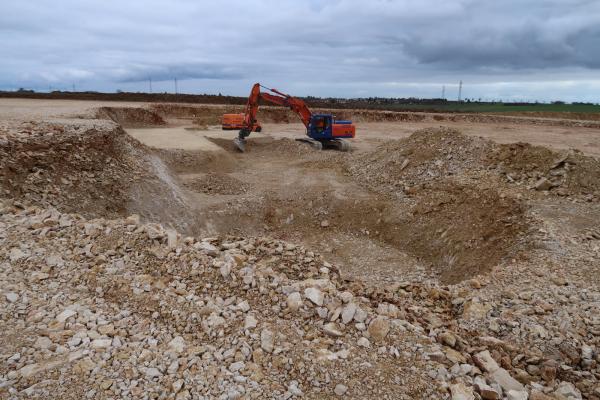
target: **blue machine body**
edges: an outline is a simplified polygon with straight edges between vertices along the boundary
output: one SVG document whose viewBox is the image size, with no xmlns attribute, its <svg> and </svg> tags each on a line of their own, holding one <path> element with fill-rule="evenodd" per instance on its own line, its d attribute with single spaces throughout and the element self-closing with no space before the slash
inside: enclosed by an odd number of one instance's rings
<svg viewBox="0 0 600 400">
<path fill-rule="evenodd" d="M 355 135 L 355 128 L 351 121 L 343 120 L 334 120 L 332 114 L 312 114 L 307 130 L 308 137 L 318 140 L 332 140 L 344 138 L 353 138 Z"/>
</svg>

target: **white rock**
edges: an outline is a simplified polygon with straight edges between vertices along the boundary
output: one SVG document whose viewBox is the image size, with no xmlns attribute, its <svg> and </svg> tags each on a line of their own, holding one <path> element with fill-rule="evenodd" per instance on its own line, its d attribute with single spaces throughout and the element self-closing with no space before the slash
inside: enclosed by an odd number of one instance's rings
<svg viewBox="0 0 600 400">
<path fill-rule="evenodd" d="M 11 262 L 15 262 L 26 257 L 27 255 L 20 249 L 15 247 L 10 250 L 9 258 Z"/>
<path fill-rule="evenodd" d="M 322 292 L 318 289 L 313 287 L 309 287 L 304 290 L 305 297 L 318 306 L 322 306 L 323 304 L 324 296 Z"/>
<path fill-rule="evenodd" d="M 339 330 L 339 328 L 337 324 L 333 322 L 329 322 L 331 323 L 328 323 L 323 326 L 323 330 L 327 335 L 335 337 L 339 337 L 343 336 L 343 332 Z"/>
<path fill-rule="evenodd" d="M 511 390 L 507 392 L 507 400 L 528 400 L 528 395 L 527 391 L 519 391 Z"/>
<path fill-rule="evenodd" d="M 503 368 L 499 368 L 489 376 L 491 381 L 497 383 L 506 392 L 512 390 L 518 392 L 525 391 L 525 387 L 521 383 L 515 379 Z"/>
<path fill-rule="evenodd" d="M 34 345 L 34 347 L 41 349 L 47 349 L 52 345 L 52 341 L 47 337 L 43 336 L 40 337 L 39 336 Z"/>
<path fill-rule="evenodd" d="M 476 365 L 484 371 L 492 373 L 493 372 L 500 368 L 499 367 L 495 360 L 491 356 L 490 352 L 487 350 L 474 354 L 473 359 Z"/>
<path fill-rule="evenodd" d="M 348 303 L 352 300 L 353 296 L 353 295 L 351 292 L 345 291 L 341 293 L 340 292 L 339 296 L 343 303 Z"/>
<path fill-rule="evenodd" d="M 357 309 L 357 307 L 355 303 L 348 303 L 343 309 L 341 315 L 342 321 L 345 325 L 346 324 L 350 323 L 353 319 Z"/>
<path fill-rule="evenodd" d="M 368 348 L 370 347 L 370 342 L 366 337 L 362 337 L 358 339 L 357 344 L 357 345 L 361 347 Z"/>
<path fill-rule="evenodd" d="M 247 300 L 245 300 L 237 304 L 237 307 L 243 312 L 247 312 L 250 310 L 250 306 Z"/>
<path fill-rule="evenodd" d="M 227 262 L 222 263 L 220 267 L 220 273 L 224 278 L 230 275 L 231 271 L 232 265 L 230 262 L 226 261 Z"/>
<path fill-rule="evenodd" d="M 461 382 L 454 384 L 450 385 L 451 396 L 452 400 L 473 400 L 475 399 L 472 388 L 468 386 Z"/>
<path fill-rule="evenodd" d="M 287 306 L 291 311 L 295 311 L 299 310 L 302 306 L 303 302 L 301 296 L 299 292 L 294 292 L 290 294 L 289 294 L 286 301 L 287 305 Z"/>
<path fill-rule="evenodd" d="M 151 378 L 158 377 L 162 376 L 162 374 L 157 368 L 151 367 L 153 368 L 146 368 L 145 373 L 147 377 Z"/>
<path fill-rule="evenodd" d="M 172 383 L 172 389 L 174 393 L 178 393 L 183 387 L 184 385 L 184 381 L 183 379 L 179 379 Z"/>
<path fill-rule="evenodd" d="M 252 329 L 256 327 L 258 322 L 254 316 L 252 315 L 247 315 L 244 322 L 244 329 Z"/>
<path fill-rule="evenodd" d="M 261 337 L 260 335 L 261 343 L 261 347 L 265 352 L 272 353 L 274 349 L 274 336 L 273 332 L 267 329 L 263 329 L 261 332 Z"/>
<path fill-rule="evenodd" d="M 359 323 L 364 322 L 366 319 L 368 315 L 366 311 L 363 310 L 359 307 L 357 307 L 354 316 L 354 320 Z"/>
<path fill-rule="evenodd" d="M 171 229 L 168 229 L 167 232 L 167 246 L 170 248 L 174 248 L 177 246 L 178 242 L 178 235 L 176 231 Z"/>
<path fill-rule="evenodd" d="M 242 361 L 238 361 L 233 363 L 229 366 L 229 370 L 232 372 L 236 372 L 241 370 L 245 367 L 245 363 Z"/>
<path fill-rule="evenodd" d="M 303 396 L 304 393 L 302 391 L 298 386 L 298 382 L 294 380 L 290 382 L 288 386 L 288 392 L 289 392 L 294 396 L 300 397 Z"/>
<path fill-rule="evenodd" d="M 563 381 L 559 384 L 557 389 L 554 391 L 554 395 L 558 398 L 562 400 L 562 399 L 569 400 L 578 400 L 582 399 L 582 395 L 579 391 L 572 383 Z"/>
<path fill-rule="evenodd" d="M 338 396 L 342 396 L 346 393 L 348 389 L 346 385 L 341 384 L 337 384 L 334 389 L 334 393 Z"/>
<path fill-rule="evenodd" d="M 581 349 L 581 357 L 585 360 L 591 360 L 593 357 L 593 349 L 591 346 L 587 345 L 583 345 Z"/>
<path fill-rule="evenodd" d="M 70 309 L 66 309 L 56 316 L 56 320 L 61 323 L 62 323 L 69 319 L 69 318 L 74 316 L 77 315 L 77 311 Z"/>
<path fill-rule="evenodd" d="M 173 351 L 177 353 L 181 353 L 185 350 L 186 346 L 185 340 L 180 336 L 178 336 L 174 338 L 168 343 L 168 347 Z"/>
<path fill-rule="evenodd" d="M 218 248 L 206 242 L 199 242 L 193 245 L 195 246 L 193 247 L 205 253 L 210 256 L 217 256 L 220 252 Z"/>
<path fill-rule="evenodd" d="M 169 366 L 167 369 L 167 371 L 170 375 L 174 375 L 178 370 L 179 366 L 179 364 L 178 360 L 174 360 Z"/>
<path fill-rule="evenodd" d="M 96 339 L 91 342 L 91 347 L 97 349 L 107 348 L 111 346 L 112 342 L 112 340 L 110 339 Z"/>
<path fill-rule="evenodd" d="M 497 390 L 489 385 L 487 383 L 483 376 L 477 376 L 474 380 L 474 386 L 484 400 L 498 400 L 502 398 L 500 391 L 502 390 Z"/>
<path fill-rule="evenodd" d="M 16 302 L 19 298 L 19 295 L 13 292 L 9 292 L 5 294 L 5 297 L 8 302 L 12 303 Z"/>
<path fill-rule="evenodd" d="M 46 257 L 45 261 L 48 267 L 60 267 L 64 266 L 64 261 L 60 255 L 51 255 L 47 257 Z"/>
</svg>

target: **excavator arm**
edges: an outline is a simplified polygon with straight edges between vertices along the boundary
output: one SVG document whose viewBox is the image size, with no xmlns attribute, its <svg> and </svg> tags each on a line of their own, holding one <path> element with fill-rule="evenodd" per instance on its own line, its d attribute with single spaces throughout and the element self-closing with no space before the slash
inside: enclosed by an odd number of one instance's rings
<svg viewBox="0 0 600 400">
<path fill-rule="evenodd" d="M 268 88 L 257 83 L 253 86 L 246 105 L 241 129 L 251 132 L 255 131 L 259 126 L 256 117 L 259 105 L 259 98 L 268 102 L 290 108 L 293 111 L 299 116 L 305 126 L 308 127 L 312 114 L 307 105 L 302 100 L 298 99 L 274 89 Z M 261 92 L 261 88 L 268 90 L 268 92 Z"/>
<path fill-rule="evenodd" d="M 260 94 L 261 98 L 272 103 L 288 107 L 298 115 L 302 121 L 304 125 L 308 128 L 311 118 L 312 114 L 305 102 L 299 99 L 283 93 L 275 89 L 271 89 L 261 86 L 264 88 L 278 95 L 276 95 L 266 92 L 261 92 Z"/>
</svg>

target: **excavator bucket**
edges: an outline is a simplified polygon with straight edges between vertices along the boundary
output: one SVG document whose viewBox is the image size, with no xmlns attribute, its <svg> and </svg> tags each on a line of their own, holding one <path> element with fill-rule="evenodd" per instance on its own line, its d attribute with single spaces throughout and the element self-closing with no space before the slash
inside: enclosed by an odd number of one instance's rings
<svg viewBox="0 0 600 400">
<path fill-rule="evenodd" d="M 233 141 L 234 144 L 239 151 L 243 153 L 244 151 L 245 153 L 245 148 L 246 140 L 242 138 L 238 137 L 236 137 Z"/>
</svg>

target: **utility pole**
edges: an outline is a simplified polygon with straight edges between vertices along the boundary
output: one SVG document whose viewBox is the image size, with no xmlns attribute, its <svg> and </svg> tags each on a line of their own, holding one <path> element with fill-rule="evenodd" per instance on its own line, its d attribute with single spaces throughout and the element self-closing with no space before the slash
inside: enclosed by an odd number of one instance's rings
<svg viewBox="0 0 600 400">
<path fill-rule="evenodd" d="M 72 91 L 75 92 L 75 85 L 73 82 L 72 87 Z"/>
<path fill-rule="evenodd" d="M 175 90 L 175 94 L 178 94 L 178 88 L 177 77 L 174 77 L 174 84 Z"/>
<path fill-rule="evenodd" d="M 443 85 L 442 88 L 442 94 L 441 98 L 444 99 L 445 99 L 445 85 Z"/>
<path fill-rule="evenodd" d="M 150 76 L 149 79 L 149 92 L 152 93 L 152 80 Z"/>
<path fill-rule="evenodd" d="M 461 79 L 459 83 L 458 99 L 459 103 L 461 101 L 462 93 L 462 87 L 463 83 Z"/>
</svg>

